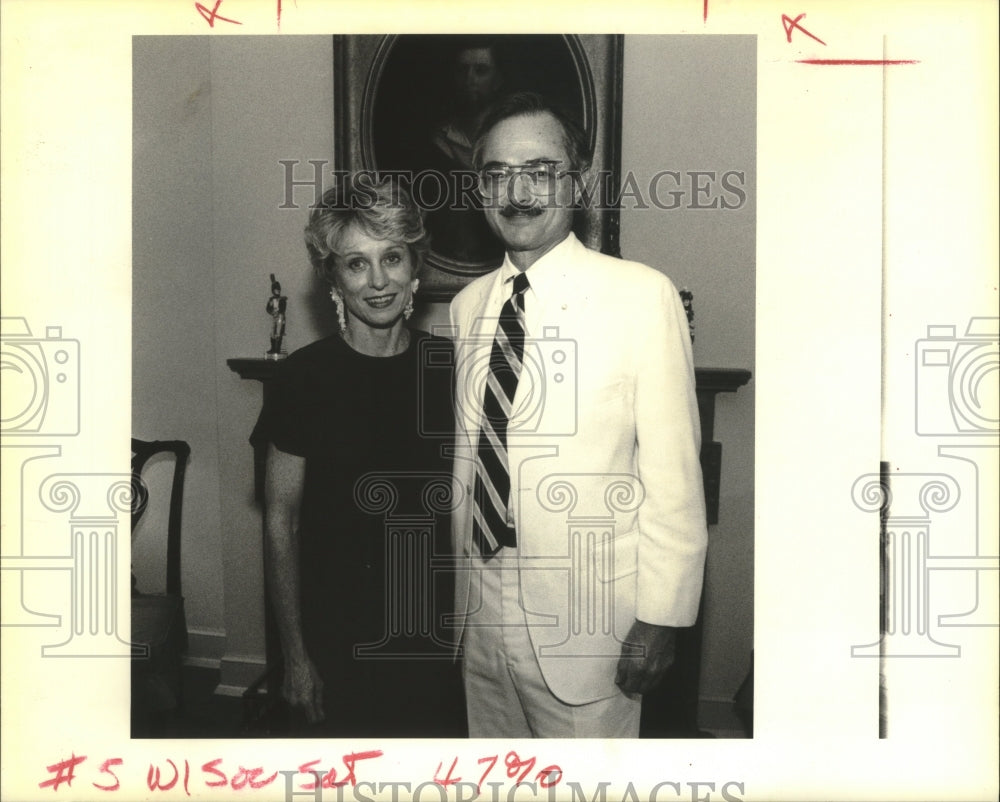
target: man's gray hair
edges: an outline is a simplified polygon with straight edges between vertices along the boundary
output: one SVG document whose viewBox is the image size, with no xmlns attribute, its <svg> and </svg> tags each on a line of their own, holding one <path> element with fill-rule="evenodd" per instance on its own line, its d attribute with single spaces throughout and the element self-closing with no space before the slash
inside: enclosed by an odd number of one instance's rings
<svg viewBox="0 0 1000 802">
<path fill-rule="evenodd" d="M 515 92 L 506 96 L 489 107 L 484 114 L 478 129 L 473 150 L 473 165 L 478 171 L 482 166 L 482 151 L 485 138 L 494 127 L 505 120 L 517 117 L 539 114 L 548 114 L 555 118 L 562 126 L 565 147 L 570 160 L 569 170 L 585 172 L 591 166 L 592 156 L 590 138 L 584 130 L 575 120 L 556 105 L 550 102 L 540 94 L 532 92 Z"/>
</svg>

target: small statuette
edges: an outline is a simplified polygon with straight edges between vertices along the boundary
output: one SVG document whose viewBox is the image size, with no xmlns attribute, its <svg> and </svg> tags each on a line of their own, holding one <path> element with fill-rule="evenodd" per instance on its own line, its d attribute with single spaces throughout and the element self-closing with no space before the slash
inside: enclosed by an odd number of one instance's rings
<svg viewBox="0 0 1000 802">
<path fill-rule="evenodd" d="M 270 347 L 265 354 L 265 359 L 272 360 L 278 360 L 287 357 L 287 352 L 283 344 L 285 332 L 287 297 L 281 294 L 281 285 L 276 279 L 275 274 L 270 274 L 271 286 L 271 295 L 266 306 L 266 310 L 272 318 L 270 337 Z"/>
</svg>

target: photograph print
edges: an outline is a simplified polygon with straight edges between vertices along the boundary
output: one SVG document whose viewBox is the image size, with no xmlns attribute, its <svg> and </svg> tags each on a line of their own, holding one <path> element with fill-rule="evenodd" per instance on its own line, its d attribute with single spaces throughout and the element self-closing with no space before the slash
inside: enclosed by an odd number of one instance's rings
<svg viewBox="0 0 1000 802">
<path fill-rule="evenodd" d="M 689 489 L 700 551 L 685 568 L 684 615 L 645 632 L 656 639 L 669 627 L 669 668 L 642 694 L 639 738 L 753 737 L 754 398 L 756 115 L 756 41 L 754 36 L 508 35 L 486 34 L 257 37 L 137 36 L 133 38 L 133 453 L 150 498 L 132 538 L 133 610 L 161 594 L 173 597 L 165 635 L 142 633 L 152 657 L 132 671 L 132 737 L 215 738 L 310 736 L 480 737 L 471 725 L 457 622 L 476 605 L 480 574 L 457 542 L 456 516 L 470 511 L 476 476 L 455 465 L 455 417 L 480 404 L 488 359 L 477 361 L 465 319 L 492 320 L 487 346 L 504 311 L 489 292 L 508 251 L 509 236 L 484 204 L 475 144 L 484 119 L 511 98 L 538 97 L 550 108 L 508 116 L 506 131 L 526 117 L 544 124 L 526 163 L 508 157 L 503 136 L 482 137 L 479 151 L 558 221 L 562 246 L 578 248 L 552 298 L 569 316 L 554 325 L 535 317 L 541 285 L 527 289 L 523 380 L 544 381 L 534 421 L 509 433 L 567 455 L 552 475 L 509 470 L 525 504 L 546 505 L 550 531 L 581 545 L 590 589 L 625 599 L 647 576 L 638 556 L 637 510 L 681 485 Z M 614 621 L 583 605 L 544 634 L 562 668 L 543 679 L 560 687 L 559 709 L 586 706 L 602 692 L 564 690 L 576 659 L 614 664 L 636 621 Z M 685 464 L 684 475 L 601 472 L 592 467 L 613 441 L 638 460 L 656 455 Z M 610 633 L 617 655 L 559 652 L 559 628 Z M 687 445 L 657 440 L 642 453 L 648 419 L 668 421 Z M 357 213 L 362 196 L 388 227 L 377 237 Z M 572 152 L 592 154 L 587 175 L 572 176 Z M 139 465 L 149 443 L 182 444 Z M 455 612 L 456 585 L 472 588 L 471 605 Z M 562 493 L 567 475 L 577 491 L 575 508 Z M 530 734 L 551 738 L 548 719 Z M 570 600 L 571 584 L 549 587 Z"/>
</svg>

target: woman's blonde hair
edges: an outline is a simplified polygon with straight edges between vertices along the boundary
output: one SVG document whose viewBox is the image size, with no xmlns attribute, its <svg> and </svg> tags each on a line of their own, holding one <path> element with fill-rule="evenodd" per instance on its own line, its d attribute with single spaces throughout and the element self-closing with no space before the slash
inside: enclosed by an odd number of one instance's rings
<svg viewBox="0 0 1000 802">
<path fill-rule="evenodd" d="M 422 212 L 413 201 L 409 193 L 396 179 L 367 171 L 343 176 L 323 194 L 321 201 L 312 208 L 304 234 L 309 258 L 316 273 L 328 282 L 333 283 L 335 257 L 339 243 L 347 228 L 353 224 L 375 239 L 387 240 L 407 245 L 413 258 L 416 272 L 422 266 L 430 245 L 430 237 L 424 225 Z"/>
</svg>

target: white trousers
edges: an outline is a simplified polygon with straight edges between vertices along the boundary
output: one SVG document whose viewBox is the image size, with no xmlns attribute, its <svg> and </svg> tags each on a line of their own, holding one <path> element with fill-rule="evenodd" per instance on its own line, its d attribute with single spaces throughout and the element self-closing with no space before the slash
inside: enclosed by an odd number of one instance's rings
<svg viewBox="0 0 1000 802">
<path fill-rule="evenodd" d="M 563 738 L 584 737 L 607 738 L 638 738 L 642 701 L 628 698 L 615 686 L 609 687 L 607 698 L 580 705 L 565 704 L 552 694 L 545 682 L 530 640 L 520 596 L 516 549 L 504 548 L 489 561 L 472 558 L 480 573 L 473 575 L 469 604 L 470 616 L 465 626 L 463 666 L 470 738 Z"/>
</svg>

